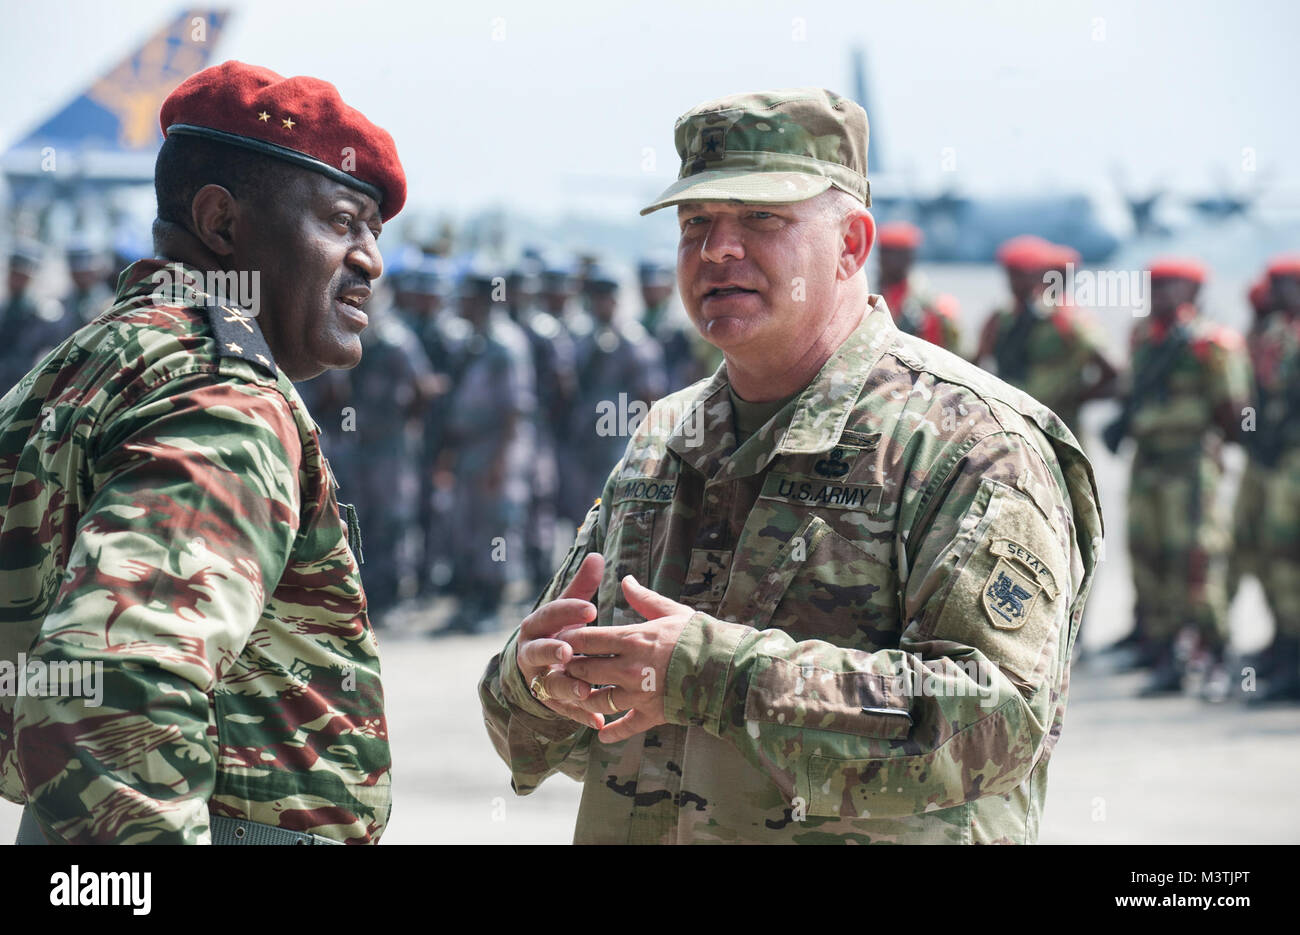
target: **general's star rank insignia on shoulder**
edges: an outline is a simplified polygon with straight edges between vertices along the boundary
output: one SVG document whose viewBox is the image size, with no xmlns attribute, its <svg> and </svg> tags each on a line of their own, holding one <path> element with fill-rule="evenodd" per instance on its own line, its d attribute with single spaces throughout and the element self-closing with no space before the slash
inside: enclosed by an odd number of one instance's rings
<svg viewBox="0 0 1300 935">
<path fill-rule="evenodd" d="M 237 305 L 217 297 L 204 297 L 206 300 L 202 306 L 212 329 L 219 356 L 240 358 L 260 367 L 274 377 L 277 372 L 275 362 L 257 321 L 248 311 Z"/>
</svg>

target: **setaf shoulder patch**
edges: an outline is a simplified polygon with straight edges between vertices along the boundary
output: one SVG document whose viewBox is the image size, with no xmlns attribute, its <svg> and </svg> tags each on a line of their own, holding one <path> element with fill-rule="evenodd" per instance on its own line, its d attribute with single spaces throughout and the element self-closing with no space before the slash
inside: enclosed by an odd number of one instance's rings
<svg viewBox="0 0 1300 935">
<path fill-rule="evenodd" d="M 986 479 L 963 522 L 966 528 L 946 550 L 956 563 L 940 566 L 955 577 L 947 591 L 933 625 L 924 636 L 961 643 L 979 650 L 1021 687 L 1034 691 L 1043 684 L 1058 653 L 1063 634 L 1067 632 L 1071 592 L 1069 559 L 1057 532 L 1049 525 L 1039 507 L 1021 491 Z"/>
<path fill-rule="evenodd" d="M 1010 630 L 1019 629 L 1030 618 L 1034 605 L 1043 589 L 1035 579 L 1006 558 L 999 558 L 985 583 L 982 596 L 982 603 L 986 614 L 993 625 L 1000 629 Z"/>
</svg>

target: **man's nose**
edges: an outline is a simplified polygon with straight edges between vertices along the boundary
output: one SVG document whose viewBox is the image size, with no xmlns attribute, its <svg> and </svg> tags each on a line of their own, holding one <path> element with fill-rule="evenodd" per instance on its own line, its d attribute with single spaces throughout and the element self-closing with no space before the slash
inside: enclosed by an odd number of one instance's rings
<svg viewBox="0 0 1300 935">
<path fill-rule="evenodd" d="M 356 271 L 371 281 L 379 278 L 383 270 L 383 261 L 373 234 L 367 229 L 363 241 L 355 245 L 349 252 L 346 258 L 348 265 Z"/>
<path fill-rule="evenodd" d="M 715 217 L 710 221 L 709 229 L 701 248 L 701 257 L 708 262 L 720 263 L 728 259 L 742 259 L 744 255 L 741 224 L 734 218 L 725 215 Z"/>
</svg>

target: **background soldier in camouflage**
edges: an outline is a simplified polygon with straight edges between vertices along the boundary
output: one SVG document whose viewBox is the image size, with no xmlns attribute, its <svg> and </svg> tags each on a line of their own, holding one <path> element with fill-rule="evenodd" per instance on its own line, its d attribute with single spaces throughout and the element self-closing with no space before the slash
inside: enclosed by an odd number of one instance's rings
<svg viewBox="0 0 1300 935">
<path fill-rule="evenodd" d="M 1265 572 L 1267 556 L 1262 550 L 1261 527 L 1265 520 L 1265 492 L 1269 471 L 1266 461 L 1275 461 L 1270 443 L 1276 438 L 1256 425 L 1255 431 L 1243 433 L 1242 440 L 1247 458 L 1234 501 L 1232 528 L 1232 546 L 1228 561 L 1227 602 L 1231 608 L 1244 574 L 1255 577 L 1261 584 L 1267 605 L 1276 627 L 1277 613 L 1272 581 Z M 1251 326 L 1244 338 L 1254 380 L 1254 406 L 1260 415 L 1270 410 L 1269 396 L 1276 382 L 1281 342 L 1269 339 L 1269 326 L 1275 318 L 1270 276 L 1266 274 L 1249 289 L 1248 298 L 1252 311 Z M 1253 660 L 1258 676 L 1270 675 L 1276 640 Z"/>
<path fill-rule="evenodd" d="M 1300 702 L 1300 254 L 1277 257 L 1269 266 L 1270 302 L 1277 310 L 1261 341 L 1268 366 L 1260 376 L 1260 419 L 1255 431 L 1256 449 L 1264 474 L 1263 505 L 1258 566 L 1274 612 L 1275 636 L 1262 690 L 1250 700 L 1258 702 Z"/>
<path fill-rule="evenodd" d="M 917 250 L 923 241 L 921 230 L 906 222 L 894 222 L 881 225 L 877 239 L 880 293 L 894 315 L 895 323 L 903 333 L 917 336 L 954 353 L 961 353 L 961 336 L 958 324 L 954 299 L 941 303 L 930 295 L 922 278 L 912 271 Z"/>
<path fill-rule="evenodd" d="M 1143 696 L 1182 691 L 1186 669 L 1177 657 L 1175 641 L 1183 626 L 1196 627 L 1210 673 L 1204 687 L 1207 700 L 1222 700 L 1227 690 L 1226 676 L 1220 666 L 1227 641 L 1226 565 L 1229 531 L 1217 494 L 1222 477 L 1222 443 L 1238 439 L 1242 411 L 1250 397 L 1249 367 L 1240 336 L 1200 315 L 1195 301 L 1206 272 L 1196 261 L 1170 258 L 1151 263 L 1151 314 L 1133 328 L 1131 374 L 1120 416 L 1103 434 L 1113 452 L 1126 435 L 1136 440 L 1128 497 L 1128 543 L 1139 618 L 1155 670 Z"/>
<path fill-rule="evenodd" d="M 966 842 L 1035 840 L 1045 792 L 1046 765 L 1063 724 L 1070 654 L 1103 531 L 1089 465 L 1060 421 L 1026 395 L 895 327 L 885 302 L 869 292 L 863 271 L 874 234 L 865 176 L 866 116 L 856 104 L 825 91 L 801 89 L 731 97 L 699 106 L 676 123 L 682 176 L 646 211 L 677 204 L 681 239 L 678 273 L 681 294 L 696 328 L 726 354 L 726 367 L 709 380 L 659 402 L 634 436 L 540 604 L 489 665 L 479 689 L 490 735 L 522 794 L 558 770 L 585 783 L 577 842 Z M 793 298 L 794 279 L 805 282 L 804 302 Z"/>
<path fill-rule="evenodd" d="M 460 309 L 471 330 L 452 363 L 453 375 L 442 438 L 445 448 L 439 455 L 438 482 L 451 495 L 451 528 L 454 541 L 452 587 L 458 602 L 457 613 L 446 629 L 450 632 L 489 632 L 499 627 L 499 613 L 507 585 L 521 577 L 524 563 L 523 534 L 532 472 L 533 418 L 536 401 L 531 356 L 526 336 L 504 311 L 504 275 L 479 259 L 465 272 L 460 284 Z"/>
<path fill-rule="evenodd" d="M 1105 353 L 1104 337 L 1084 309 L 1077 308 L 1072 302 L 1050 303 L 1044 298 L 1045 274 L 1050 270 L 1061 270 L 1066 263 L 1078 263 L 1075 252 L 1027 235 L 1007 242 L 999 249 L 998 258 L 1006 271 L 1013 302 L 1009 308 L 994 310 L 981 331 L 975 362 L 995 372 L 1000 378 L 1020 388 L 1058 415 L 1077 437 L 1079 433 L 1079 410 L 1084 402 L 1112 395 L 1118 374 Z"/>
<path fill-rule="evenodd" d="M 357 364 L 365 318 L 360 308 L 383 267 L 374 238 L 405 200 L 405 180 L 390 136 L 343 103 L 328 83 L 228 61 L 185 80 L 162 106 L 154 248 L 173 263 L 142 259 L 123 272 L 113 308 L 64 342 L 0 402 L 0 661 L 102 666 L 102 705 L 83 697 L 18 695 L 0 685 L 0 793 L 27 806 L 20 840 L 98 843 L 374 842 L 386 827 L 390 804 L 390 760 L 378 660 L 353 550 L 310 417 L 290 381 Z M 246 275 L 261 273 L 256 311 L 206 289 L 214 270 Z M 322 161 L 342 132 L 357 148 L 357 175 L 345 174 Z"/>
</svg>

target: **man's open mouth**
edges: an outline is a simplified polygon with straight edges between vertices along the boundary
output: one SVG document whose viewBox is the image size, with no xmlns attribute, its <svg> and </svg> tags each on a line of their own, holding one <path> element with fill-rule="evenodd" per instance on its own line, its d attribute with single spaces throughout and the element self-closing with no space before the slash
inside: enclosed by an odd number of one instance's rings
<svg viewBox="0 0 1300 935">
<path fill-rule="evenodd" d="M 737 286 L 722 286 L 711 289 L 704 294 L 704 298 L 723 297 L 745 294 L 755 294 L 756 290 L 748 289 Z"/>
</svg>

